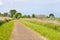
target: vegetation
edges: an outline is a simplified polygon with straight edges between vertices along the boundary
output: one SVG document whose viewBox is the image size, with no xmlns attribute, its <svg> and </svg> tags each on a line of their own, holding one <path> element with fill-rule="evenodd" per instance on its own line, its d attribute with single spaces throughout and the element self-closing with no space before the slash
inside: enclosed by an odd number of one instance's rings
<svg viewBox="0 0 60 40">
<path fill-rule="evenodd" d="M 51 28 L 55 30 L 60 32 L 60 25 L 59 24 L 49 23 L 43 22 L 35 21 L 31 20 L 33 21 L 28 21 L 27 19 L 27 21 L 32 23 L 41 25 L 46 27 Z"/>
<path fill-rule="evenodd" d="M 29 15 L 26 15 L 22 16 L 22 18 L 31 18 L 31 16 Z"/>
<path fill-rule="evenodd" d="M 11 17 L 14 18 L 18 19 L 22 17 L 22 14 L 17 12 L 14 8 L 13 10 L 10 10 Z"/>
<path fill-rule="evenodd" d="M 35 14 L 32 14 L 32 18 L 35 18 Z"/>
<path fill-rule="evenodd" d="M 21 18 L 42 18 L 43 16 L 44 20 L 46 17 L 47 19 L 56 20 L 55 15 L 52 13 L 49 14 L 49 16 L 44 15 L 46 16 L 44 18 L 43 14 L 42 17 L 37 17 L 35 14 L 29 15 L 23 15 L 22 17 L 22 13 L 19 12 L 14 9 L 13 9 L 8 12 L 0 13 L 0 16 L 5 17 L 9 17 L 18 19 Z M 40 16 L 41 16 L 41 15 L 40 14 Z"/>
<path fill-rule="evenodd" d="M 0 26 L 6 22 L 1 20 L 0 20 Z"/>
<path fill-rule="evenodd" d="M 3 22 L 3 20 L 0 20 L 0 26 L 5 23 L 11 21 L 11 19 L 7 20 L 6 18 Z"/>
<path fill-rule="evenodd" d="M 49 40 L 60 40 L 60 25 L 57 24 L 53 24 L 53 23 L 44 23 L 44 22 L 38 22 L 38 21 L 34 21 L 33 19 L 32 21 L 27 21 L 27 20 L 20 20 L 21 23 L 25 24 L 27 26 L 34 30 L 37 32 L 48 38 Z M 4 21 L 0 20 L 0 40 L 9 40 L 10 35 L 13 28 L 14 21 L 11 21 L 6 19 Z M 20 19 L 20 18 L 37 18 L 35 14 L 32 14 L 31 16 L 30 15 L 24 15 L 22 16 L 22 13 L 18 12 L 15 9 L 10 10 L 9 13 L 8 12 L 0 13 L 0 15 L 1 17 L 11 17 L 11 18 Z M 45 16 L 43 16 L 41 18 L 40 17 L 37 17 L 41 19 L 43 18 L 43 21 L 45 19 L 57 20 L 60 21 L 60 18 L 55 18 L 55 15 L 52 13 L 49 14 L 49 16 L 45 17 Z M 10 13 L 10 14 L 9 14 Z M 41 16 L 41 15 L 40 15 Z M 3 25 L 2 24 L 3 24 Z"/>
<path fill-rule="evenodd" d="M 3 17 L 4 15 L 4 17 L 8 16 L 8 15 L 7 11 L 6 13 L 4 13 Z"/>
<path fill-rule="evenodd" d="M 1 26 L 0 27 L 0 40 L 9 40 L 11 32 L 12 32 L 14 21 L 9 21 L 11 22 L 8 22 L 4 24 Z"/>
<path fill-rule="evenodd" d="M 30 21 L 20 20 L 20 22 L 31 28 L 30 28 L 43 35 L 43 36 L 47 37 L 49 40 L 60 40 L 60 32 L 55 30 L 55 29 L 51 28 L 49 26 L 51 25 L 48 26 L 48 24 L 45 26 L 43 23 L 42 24 L 41 23 L 39 24 L 40 23 L 35 21 L 35 22 L 32 21 L 31 23 Z M 52 28 L 54 24 L 52 25 Z M 47 25 L 48 27 L 46 27 Z M 28 24 L 29 23 L 29 24 Z M 58 27 L 58 26 L 57 27 Z"/>
<path fill-rule="evenodd" d="M 49 18 L 54 18 L 55 17 L 53 13 L 51 13 L 50 15 L 49 13 Z"/>
<path fill-rule="evenodd" d="M 10 10 L 11 17 L 13 18 L 13 17 L 17 11 L 14 9 L 12 10 Z"/>
<path fill-rule="evenodd" d="M 22 17 L 22 14 L 20 13 L 16 13 L 14 16 L 14 18 L 18 19 Z"/>
<path fill-rule="evenodd" d="M 31 16 L 29 15 L 26 17 L 31 18 Z"/>
</svg>

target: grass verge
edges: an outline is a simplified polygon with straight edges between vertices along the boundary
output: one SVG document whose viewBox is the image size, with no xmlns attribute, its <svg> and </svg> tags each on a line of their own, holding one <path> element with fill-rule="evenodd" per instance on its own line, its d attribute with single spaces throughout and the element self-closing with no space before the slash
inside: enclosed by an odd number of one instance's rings
<svg viewBox="0 0 60 40">
<path fill-rule="evenodd" d="M 36 24 L 46 27 L 51 28 L 55 30 L 60 32 L 60 25 L 59 24 L 49 23 L 42 22 L 31 20 L 33 21 L 27 20 L 26 21 Z"/>
<path fill-rule="evenodd" d="M 11 32 L 12 32 L 14 21 L 9 21 L 11 22 L 7 22 L 1 26 L 0 27 L 0 40 L 9 40 Z"/>
</svg>

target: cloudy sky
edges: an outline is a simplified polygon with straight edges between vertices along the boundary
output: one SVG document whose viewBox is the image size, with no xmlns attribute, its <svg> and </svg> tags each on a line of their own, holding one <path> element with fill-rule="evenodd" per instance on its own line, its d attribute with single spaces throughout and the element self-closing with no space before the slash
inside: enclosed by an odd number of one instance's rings
<svg viewBox="0 0 60 40">
<path fill-rule="evenodd" d="M 43 14 L 47 15 L 51 13 L 54 13 L 56 17 L 60 17 L 60 0 L 0 0 L 0 12 L 9 12 L 9 10 L 14 9 L 16 9 L 19 13 L 20 11 L 23 15 L 28 14 L 26 15 L 30 14 L 31 16 L 32 13 L 39 14 Z"/>
</svg>

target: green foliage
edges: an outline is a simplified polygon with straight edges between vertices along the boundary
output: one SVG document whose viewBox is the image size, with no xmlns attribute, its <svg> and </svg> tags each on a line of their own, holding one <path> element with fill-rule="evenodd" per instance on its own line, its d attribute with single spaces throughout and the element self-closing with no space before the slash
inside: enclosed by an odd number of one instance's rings
<svg viewBox="0 0 60 40">
<path fill-rule="evenodd" d="M 48 23 L 36 21 L 28 21 L 27 19 L 27 21 L 35 24 L 39 24 L 39 25 L 43 26 L 54 29 L 54 30 L 59 31 L 60 31 L 60 25 L 52 23 Z"/>
<path fill-rule="evenodd" d="M 17 12 L 14 8 L 13 10 L 10 10 L 11 17 L 13 18 L 14 14 Z"/>
<path fill-rule="evenodd" d="M 1 16 L 2 16 L 1 12 L 0 15 Z"/>
<path fill-rule="evenodd" d="M 4 24 L 6 22 L 1 20 L 0 21 L 0 25 Z"/>
<path fill-rule="evenodd" d="M 4 14 L 0 13 L 0 16 L 4 16 Z"/>
<path fill-rule="evenodd" d="M 22 14 L 20 13 L 16 13 L 14 16 L 14 18 L 18 19 L 22 17 Z"/>
<path fill-rule="evenodd" d="M 50 15 L 49 13 L 49 18 L 54 18 L 55 17 L 53 13 L 51 13 Z"/>
<path fill-rule="evenodd" d="M 30 15 L 25 15 L 23 16 L 21 17 L 23 18 L 30 18 Z"/>
<path fill-rule="evenodd" d="M 60 21 L 60 18 L 55 18 L 55 20 Z"/>
<path fill-rule="evenodd" d="M 3 15 L 4 17 L 8 16 L 8 13 L 4 13 Z"/>
<path fill-rule="evenodd" d="M 0 27 L 0 40 L 9 40 L 11 35 L 14 23 L 14 21 L 9 21 L 11 22 L 8 22 L 4 24 L 1 26 Z"/>
<path fill-rule="evenodd" d="M 34 30 L 37 32 L 48 38 L 47 39 L 49 39 L 49 40 L 60 40 L 60 32 L 57 31 L 51 28 L 49 28 L 49 26 L 47 27 L 44 26 L 45 25 L 40 23 L 39 25 L 37 22 L 34 22 L 32 21 L 31 23 L 30 21 L 20 20 L 21 23 L 25 24 L 27 26 Z M 48 25 L 48 24 L 47 25 Z"/>
<path fill-rule="evenodd" d="M 35 14 L 32 14 L 32 18 L 35 18 Z"/>
<path fill-rule="evenodd" d="M 27 18 L 27 15 L 23 15 L 25 16 L 22 16 L 22 18 Z"/>
<path fill-rule="evenodd" d="M 0 26 L 5 23 L 11 21 L 11 19 L 7 20 L 6 18 L 4 21 L 0 20 Z"/>
<path fill-rule="evenodd" d="M 29 15 L 26 17 L 30 18 L 32 16 Z"/>
</svg>

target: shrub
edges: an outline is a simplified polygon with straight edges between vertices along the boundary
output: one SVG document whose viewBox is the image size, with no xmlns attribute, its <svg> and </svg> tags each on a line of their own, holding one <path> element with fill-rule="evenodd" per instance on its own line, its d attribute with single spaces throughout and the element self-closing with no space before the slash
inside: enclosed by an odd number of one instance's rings
<svg viewBox="0 0 60 40">
<path fill-rule="evenodd" d="M 4 21 L 2 20 L 0 20 L 0 25 L 1 25 L 12 20 L 8 19 L 10 20 L 5 19 Z"/>
<path fill-rule="evenodd" d="M 1 21 L 0 19 L 0 24 L 1 26 L 4 22 L 5 21 Z"/>
</svg>

